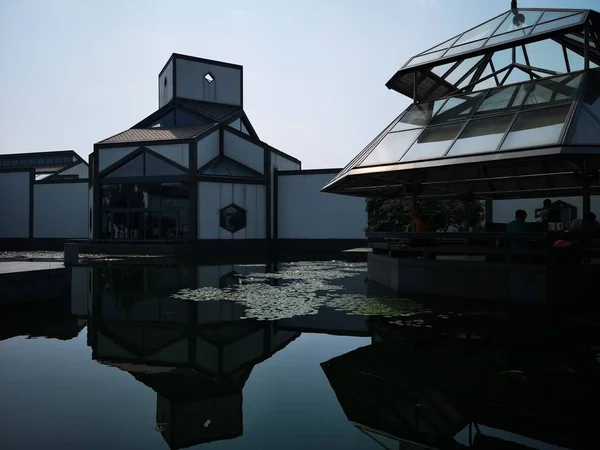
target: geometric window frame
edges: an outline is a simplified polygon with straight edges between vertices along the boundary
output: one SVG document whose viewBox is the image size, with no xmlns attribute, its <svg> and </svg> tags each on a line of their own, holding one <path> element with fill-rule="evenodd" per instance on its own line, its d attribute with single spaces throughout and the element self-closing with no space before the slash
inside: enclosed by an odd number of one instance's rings
<svg viewBox="0 0 600 450">
<path fill-rule="evenodd" d="M 145 147 L 141 147 L 100 172 L 101 178 L 132 178 L 155 177 L 174 177 L 172 176 L 182 177 L 188 175 L 188 169 Z"/>
<path fill-rule="evenodd" d="M 234 233 L 243 229 L 247 226 L 247 211 L 243 208 L 233 203 L 219 210 L 219 221 L 220 227 L 232 233 Z"/>
</svg>

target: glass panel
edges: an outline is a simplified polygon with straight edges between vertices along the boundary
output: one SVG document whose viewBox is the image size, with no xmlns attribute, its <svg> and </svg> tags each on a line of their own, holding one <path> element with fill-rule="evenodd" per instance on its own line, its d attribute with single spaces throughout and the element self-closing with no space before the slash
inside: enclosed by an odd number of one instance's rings
<svg viewBox="0 0 600 450">
<path fill-rule="evenodd" d="M 449 152 L 447 156 L 452 156 L 488 152 L 495 151 L 498 147 L 502 138 L 505 134 L 509 125 L 515 115 L 506 115 L 504 116 L 473 120 L 470 121 L 467 126 Z"/>
<path fill-rule="evenodd" d="M 411 105 L 409 109 L 391 131 L 399 131 L 416 128 L 417 127 L 424 127 L 428 125 L 432 117 L 440 108 L 444 104 L 446 100 L 439 100 Z"/>
<path fill-rule="evenodd" d="M 536 82 L 532 90 L 525 103 L 525 107 L 533 107 L 541 105 L 547 105 L 560 102 L 568 101 L 572 101 L 575 92 L 581 80 L 581 74 L 576 75 L 568 75 L 555 78 L 540 80 Z"/>
<path fill-rule="evenodd" d="M 554 144 L 558 143 L 561 133 L 563 129 L 566 116 L 572 105 L 564 105 L 557 107 L 532 111 L 521 112 L 518 116 L 507 137 L 502 146 L 501 150 L 531 147 Z"/>
<path fill-rule="evenodd" d="M 452 46 L 459 36 L 456 36 L 438 45 L 423 52 L 418 55 L 421 55 L 426 53 L 430 53 L 441 50 L 444 50 Z"/>
<path fill-rule="evenodd" d="M 146 153 L 145 156 L 145 176 L 161 176 L 178 175 L 182 175 L 186 173 L 183 171 L 156 157 L 150 154 Z"/>
<path fill-rule="evenodd" d="M 163 212 L 161 222 L 161 239 L 179 239 L 179 211 L 171 211 L 169 212 Z"/>
<path fill-rule="evenodd" d="M 486 98 L 477 110 L 476 115 L 485 114 L 495 112 L 499 112 L 513 108 L 519 107 L 522 104 L 527 92 L 533 84 L 529 83 L 524 85 L 509 86 L 507 87 L 489 91 Z"/>
<path fill-rule="evenodd" d="M 488 65 L 482 74 L 479 80 L 484 80 L 478 82 L 474 87 L 474 91 L 479 91 L 491 88 L 496 88 L 497 86 L 495 78 L 492 73 L 491 67 Z M 491 78 L 484 79 L 489 76 Z"/>
<path fill-rule="evenodd" d="M 523 37 L 528 35 L 532 28 L 525 28 L 522 29 L 490 38 L 486 45 L 489 46 L 506 42 Z"/>
<path fill-rule="evenodd" d="M 102 185 L 102 204 L 103 208 L 128 208 L 128 197 L 127 193 L 124 188 L 125 185 L 119 184 L 113 185 Z"/>
<path fill-rule="evenodd" d="M 596 118 L 600 118 L 600 73 L 593 71 L 595 72 L 589 72 L 588 77 L 589 77 L 586 83 L 586 91 L 583 100 L 588 107 L 591 112 Z"/>
<path fill-rule="evenodd" d="M 521 9 L 515 11 L 511 11 L 494 35 L 495 36 L 505 33 L 523 29 L 534 25 L 540 17 L 543 11 L 529 11 Z"/>
<path fill-rule="evenodd" d="M 542 23 L 551 21 L 571 16 L 575 13 L 572 11 L 545 11 L 539 23 L 541 24 Z"/>
<path fill-rule="evenodd" d="M 481 40 L 472 42 L 458 46 L 453 47 L 448 50 L 444 56 L 445 57 L 462 53 L 463 52 L 470 51 L 482 47 L 485 42 L 485 38 Z"/>
<path fill-rule="evenodd" d="M 573 32 L 566 34 L 565 37 L 574 40 L 582 45 L 584 45 L 585 41 L 584 37 L 583 32 Z M 595 50 L 596 46 L 593 40 L 590 40 L 589 43 L 590 47 L 594 48 Z"/>
<path fill-rule="evenodd" d="M 464 124 L 464 122 L 450 124 L 427 128 L 419 137 L 417 141 L 402 158 L 401 162 L 438 158 L 443 156 L 460 131 Z"/>
<path fill-rule="evenodd" d="M 456 45 L 464 44 L 473 41 L 485 38 L 490 36 L 496 29 L 506 18 L 507 14 L 504 14 L 483 24 L 463 34 L 461 38 L 457 41 Z"/>
<path fill-rule="evenodd" d="M 440 111 L 432 120 L 431 124 L 439 124 L 456 120 L 464 120 L 473 110 L 473 108 L 477 106 L 483 97 L 485 93 L 474 93 L 470 94 L 449 98 Z"/>
<path fill-rule="evenodd" d="M 473 57 L 468 59 L 464 61 L 451 73 L 445 78 L 447 82 L 454 85 L 470 70 L 478 63 L 483 59 L 483 56 Z"/>
<path fill-rule="evenodd" d="M 504 82 L 504 85 L 508 85 L 527 82 L 532 80 L 532 76 L 520 68 L 514 67 L 508 77 Z"/>
<path fill-rule="evenodd" d="M 557 72 L 566 72 L 566 67 L 562 46 L 556 42 L 550 39 L 534 42 L 536 43 L 527 44 L 526 47 L 531 67 L 536 67 Z"/>
<path fill-rule="evenodd" d="M 572 144 L 584 144 L 597 145 L 600 141 L 600 123 L 592 117 L 585 107 L 582 107 L 579 114 L 576 119 L 576 122 L 570 142 Z"/>
<path fill-rule="evenodd" d="M 139 240 L 144 239 L 144 213 L 140 211 L 141 212 L 130 212 L 129 215 L 128 234 L 131 239 Z"/>
<path fill-rule="evenodd" d="M 189 211 L 187 210 L 180 210 L 179 213 L 179 238 L 182 239 L 189 239 Z"/>
<path fill-rule="evenodd" d="M 175 126 L 178 127 L 192 126 L 196 125 L 205 124 L 205 121 L 187 112 L 180 109 L 175 109 Z"/>
<path fill-rule="evenodd" d="M 505 49 L 507 50 L 498 51 L 494 53 L 492 57 L 492 61 L 494 65 L 494 69 L 497 71 L 501 70 L 512 63 L 512 52 L 510 49 Z"/>
<path fill-rule="evenodd" d="M 175 127 L 175 114 L 173 110 L 171 110 L 164 116 L 152 124 L 150 127 L 154 128 L 158 128 Z"/>
<path fill-rule="evenodd" d="M 144 238 L 147 240 L 160 240 L 161 220 L 161 213 L 156 211 L 149 211 L 144 213 Z"/>
<path fill-rule="evenodd" d="M 125 212 L 112 212 L 109 217 L 112 219 L 109 223 L 109 234 L 111 239 L 122 240 L 129 239 L 128 220 L 128 214 Z"/>
<path fill-rule="evenodd" d="M 585 68 L 584 59 L 583 57 L 569 49 L 567 49 L 567 54 L 570 67 L 570 70 L 574 72 L 577 71 L 583 70 Z"/>
<path fill-rule="evenodd" d="M 555 21 L 537 25 L 531 34 L 535 34 L 549 31 L 560 28 L 565 27 L 579 23 L 583 20 L 585 14 L 582 13 Z"/>
<path fill-rule="evenodd" d="M 245 177 L 256 177 L 257 175 L 253 172 L 240 165 L 238 165 L 228 160 L 223 158 L 223 159 L 216 160 L 200 169 L 200 173 L 204 175 L 226 176 Z"/>
<path fill-rule="evenodd" d="M 420 56 L 416 56 L 410 61 L 409 66 L 411 66 L 422 63 L 434 60 L 439 58 L 443 56 L 445 50 L 441 50 L 443 51 L 439 51 Z"/>
<path fill-rule="evenodd" d="M 113 171 L 106 176 L 107 178 L 118 177 L 142 177 L 144 174 L 144 161 L 143 159 L 144 155 L 140 154 L 132 160 L 126 163 Z"/>
<path fill-rule="evenodd" d="M 440 77 L 443 77 L 446 73 L 455 63 L 456 62 L 451 62 L 453 63 L 449 63 L 437 66 L 431 68 L 431 72 L 435 74 Z"/>
<path fill-rule="evenodd" d="M 162 199 L 162 205 L 163 209 L 181 209 L 189 207 L 189 187 L 188 183 L 162 183 L 161 187 Z"/>
<path fill-rule="evenodd" d="M 43 158 L 37 158 L 36 163 L 36 165 L 44 165 L 45 163 L 45 159 Z"/>
<path fill-rule="evenodd" d="M 417 129 L 401 132 L 389 133 L 360 165 L 360 167 L 392 163 L 399 161 L 403 154 L 413 143 L 421 131 L 421 129 Z"/>
<path fill-rule="evenodd" d="M 516 48 L 516 63 L 524 65 L 528 65 L 523 51 L 523 46 L 520 46 Z"/>
</svg>

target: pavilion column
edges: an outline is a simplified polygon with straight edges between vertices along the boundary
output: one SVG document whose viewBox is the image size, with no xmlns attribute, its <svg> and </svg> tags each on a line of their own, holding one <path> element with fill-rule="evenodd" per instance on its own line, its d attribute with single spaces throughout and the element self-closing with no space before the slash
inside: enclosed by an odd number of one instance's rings
<svg viewBox="0 0 600 450">
<path fill-rule="evenodd" d="M 419 191 L 415 190 L 412 195 L 411 217 L 411 229 L 412 233 L 417 231 L 417 227 L 416 222 L 414 219 L 415 216 L 418 212 L 418 192 Z"/>
</svg>

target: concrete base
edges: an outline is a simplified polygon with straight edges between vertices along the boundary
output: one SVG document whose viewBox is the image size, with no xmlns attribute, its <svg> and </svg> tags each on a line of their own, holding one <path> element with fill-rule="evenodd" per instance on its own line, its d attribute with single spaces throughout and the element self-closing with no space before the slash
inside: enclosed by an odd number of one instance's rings
<svg viewBox="0 0 600 450">
<path fill-rule="evenodd" d="M 546 304 L 548 300 L 549 267 L 544 265 L 494 263 L 464 260 L 426 260 L 390 257 L 386 255 L 368 254 L 368 279 L 398 292 L 449 297 L 537 304 Z"/>
</svg>

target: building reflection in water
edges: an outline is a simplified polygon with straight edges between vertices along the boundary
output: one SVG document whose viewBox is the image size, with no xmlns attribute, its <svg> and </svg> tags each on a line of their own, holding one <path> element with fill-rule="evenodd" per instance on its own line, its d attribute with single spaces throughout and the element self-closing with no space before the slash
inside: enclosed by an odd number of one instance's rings
<svg viewBox="0 0 600 450">
<path fill-rule="evenodd" d="M 598 416 L 591 412 L 600 399 L 597 383 L 598 368 L 594 352 L 578 343 L 577 347 L 540 342 L 538 337 L 530 341 L 516 329 L 512 340 L 487 339 L 482 336 L 471 337 L 446 324 L 442 333 L 432 327 L 422 334 L 378 318 L 368 321 L 373 333 L 373 344 L 331 359 L 321 365 L 348 419 L 361 431 L 388 449 L 423 448 L 521 449 L 532 448 L 588 448 L 596 439 L 595 423 Z"/>
<path fill-rule="evenodd" d="M 235 274 L 249 269 L 230 266 L 210 267 L 167 267 L 131 266 L 111 268 L 74 268 L 73 279 L 79 279 L 78 286 L 73 285 L 72 306 L 74 313 L 80 316 L 88 315 L 88 340 L 94 360 L 125 371 L 157 393 L 156 427 L 171 448 L 182 448 L 216 440 L 233 438 L 241 435 L 243 429 L 242 406 L 242 390 L 254 366 L 283 348 L 301 334 L 295 331 L 278 330 L 274 322 L 240 319 L 244 314 L 241 306 L 231 302 L 188 302 L 170 298 L 172 294 L 183 288 L 195 288 L 200 280 L 201 285 L 217 287 L 236 282 Z M 89 292 L 82 292 L 85 285 Z"/>
<path fill-rule="evenodd" d="M 582 342 L 556 340 L 546 343 L 544 330 L 520 332 L 517 325 L 503 326 L 495 317 L 466 319 L 461 313 L 451 318 L 434 313 L 422 317 L 420 327 L 403 326 L 391 318 L 350 315 L 324 307 L 318 314 L 271 321 L 243 318 L 245 306 L 229 301 L 220 301 L 216 289 L 214 301 L 181 301 L 170 296 L 183 289 L 238 285 L 241 274 L 272 271 L 275 266 L 140 266 L 73 268 L 71 314 L 88 323 L 88 344 L 96 361 L 123 370 L 156 392 L 156 427 L 172 450 L 243 435 L 242 391 L 254 366 L 278 352 L 304 332 L 372 337 L 372 344 L 323 362 L 321 366 L 349 421 L 384 448 L 469 448 L 473 449 L 583 447 L 592 439 L 594 414 L 588 412 L 600 402 L 597 386 L 598 370 L 594 353 Z M 259 282 L 275 284 L 279 281 L 266 277 Z"/>
</svg>

